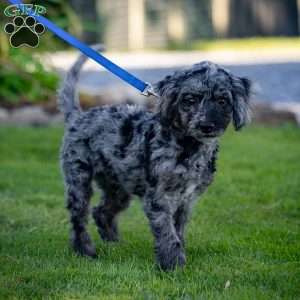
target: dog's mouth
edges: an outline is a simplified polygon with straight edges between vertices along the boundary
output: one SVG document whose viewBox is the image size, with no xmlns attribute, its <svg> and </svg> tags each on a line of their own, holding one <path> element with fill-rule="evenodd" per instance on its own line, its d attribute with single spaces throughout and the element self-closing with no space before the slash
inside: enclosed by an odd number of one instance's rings
<svg viewBox="0 0 300 300">
<path fill-rule="evenodd" d="M 200 140 L 204 138 L 216 138 L 220 136 L 224 133 L 224 130 L 218 128 L 214 128 L 216 129 L 210 131 L 204 130 L 199 130 L 193 131 L 192 136 L 193 136 L 198 140 Z"/>
<path fill-rule="evenodd" d="M 201 132 L 199 136 L 201 139 L 201 137 L 204 138 L 215 138 L 221 136 L 223 132 L 221 131 L 216 131 L 212 132 L 206 132 L 208 133 Z"/>
<path fill-rule="evenodd" d="M 210 139 L 215 138 L 219 136 L 217 133 L 202 133 L 202 132 L 194 136 L 196 140 L 197 139 L 199 141 L 203 140 L 204 139 Z"/>
<path fill-rule="evenodd" d="M 212 132 L 208 133 L 203 133 L 203 136 L 206 137 L 215 137 L 219 136 L 219 133 L 217 132 Z"/>
</svg>

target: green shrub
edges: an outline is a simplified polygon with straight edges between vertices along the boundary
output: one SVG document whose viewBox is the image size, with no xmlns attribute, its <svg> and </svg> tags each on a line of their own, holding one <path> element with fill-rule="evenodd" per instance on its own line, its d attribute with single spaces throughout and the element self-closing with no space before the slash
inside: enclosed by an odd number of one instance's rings
<svg viewBox="0 0 300 300">
<path fill-rule="evenodd" d="M 39 47 L 34 49 L 23 47 L 14 50 L 9 44 L 9 38 L 2 29 L 0 33 L 0 106 L 16 106 L 26 103 L 31 103 L 44 102 L 54 98 L 58 86 L 59 76 L 53 71 L 45 68 L 37 57 L 32 55 L 37 52 L 52 51 L 50 52 L 66 48 L 67 45 L 50 33 L 46 33 L 42 38 Z M 54 0 L 46 1 L 34 1 L 30 3 L 44 5 L 47 9 L 47 17 L 53 21 L 58 25 L 73 34 L 79 35 L 82 29 L 79 19 L 73 11 L 69 4 L 64 1 Z M 0 27 L 2 28 L 11 18 L 1 18 Z M 5 3 L 0 3 L 0 11 L 3 12 L 7 4 Z M 23 1 L 26 3 L 29 1 Z"/>
<path fill-rule="evenodd" d="M 1 57 L 0 60 L 1 67 L 0 68 L 0 105 L 27 103 L 32 103 L 48 101 L 55 95 L 59 79 L 57 74 L 51 71 L 45 69 L 38 59 L 32 57 L 32 55 L 22 49 L 10 49 L 9 52 L 8 57 Z"/>
</svg>

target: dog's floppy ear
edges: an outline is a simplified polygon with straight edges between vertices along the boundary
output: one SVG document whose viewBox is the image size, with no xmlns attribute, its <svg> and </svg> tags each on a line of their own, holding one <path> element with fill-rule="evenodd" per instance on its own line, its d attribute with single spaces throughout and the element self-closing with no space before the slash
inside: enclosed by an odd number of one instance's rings
<svg viewBox="0 0 300 300">
<path fill-rule="evenodd" d="M 248 123 L 249 123 L 251 119 L 250 110 L 250 106 L 251 86 L 252 84 L 250 80 L 246 78 L 236 77 L 235 76 L 232 80 L 233 92 L 233 124 L 236 130 L 239 130 Z"/>
<path fill-rule="evenodd" d="M 162 123 L 168 125 L 170 125 L 175 116 L 175 109 L 177 97 L 178 97 L 179 87 L 177 86 L 175 78 L 172 76 L 166 76 L 164 79 L 155 84 L 155 90 L 156 92 L 160 97 L 158 105 L 158 112 L 161 118 Z"/>
</svg>

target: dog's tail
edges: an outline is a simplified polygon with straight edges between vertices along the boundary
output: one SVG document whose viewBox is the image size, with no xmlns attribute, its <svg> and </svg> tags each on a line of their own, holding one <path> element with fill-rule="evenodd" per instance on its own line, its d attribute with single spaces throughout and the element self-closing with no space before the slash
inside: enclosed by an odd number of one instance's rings
<svg viewBox="0 0 300 300">
<path fill-rule="evenodd" d="M 67 122 L 73 114 L 75 114 L 81 111 L 81 109 L 78 96 L 76 92 L 76 85 L 78 81 L 81 68 L 86 61 L 88 57 L 82 53 L 77 60 L 68 72 L 66 76 L 58 95 L 58 108 L 64 115 L 65 122 Z M 104 46 L 100 44 L 91 47 L 95 50 L 100 51 L 104 51 Z"/>
</svg>

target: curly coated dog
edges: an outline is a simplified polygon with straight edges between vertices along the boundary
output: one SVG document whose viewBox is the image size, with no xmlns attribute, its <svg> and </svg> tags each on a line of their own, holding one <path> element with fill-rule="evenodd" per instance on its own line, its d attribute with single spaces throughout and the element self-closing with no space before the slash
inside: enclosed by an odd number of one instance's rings
<svg viewBox="0 0 300 300">
<path fill-rule="evenodd" d="M 235 76 L 228 71 L 211 62 L 202 62 L 187 69 L 176 72 L 155 84 L 155 89 L 159 97 L 157 107 L 154 113 L 132 105 L 104 106 L 82 111 L 75 92 L 75 86 L 78 80 L 80 70 L 87 57 L 81 56 L 68 73 L 59 95 L 59 106 L 65 117 L 65 134 L 61 151 L 61 164 L 64 176 L 66 199 L 72 227 L 72 245 L 75 251 L 83 256 L 96 257 L 96 252 L 87 230 L 90 199 L 92 195 L 92 181 L 96 182 L 102 192 L 101 203 L 91 212 L 103 241 L 118 241 L 117 215 L 128 207 L 132 196 L 136 195 L 142 198 L 144 210 L 150 224 L 155 241 L 155 252 L 159 266 L 164 270 L 171 270 L 178 266 L 183 266 L 186 261 L 184 246 L 184 229 L 193 203 L 211 183 L 215 172 L 218 147 L 218 139 L 232 121 L 237 131 L 249 121 L 249 100 L 251 92 L 251 83 L 248 79 Z"/>
</svg>

